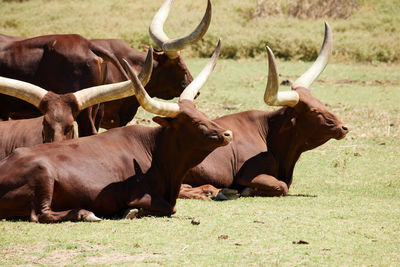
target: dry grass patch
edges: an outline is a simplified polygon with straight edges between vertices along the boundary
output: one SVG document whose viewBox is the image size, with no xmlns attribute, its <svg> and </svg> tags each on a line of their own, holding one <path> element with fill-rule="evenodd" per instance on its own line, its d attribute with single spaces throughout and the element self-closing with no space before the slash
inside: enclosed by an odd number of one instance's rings
<svg viewBox="0 0 400 267">
<path fill-rule="evenodd" d="M 0 249 L 0 254 L 3 260 L 29 266 L 32 265 L 46 265 L 63 266 L 73 264 L 89 264 L 96 265 L 103 264 L 108 265 L 126 263 L 139 263 L 145 260 L 154 259 L 160 257 L 158 253 L 144 252 L 134 254 L 126 253 L 119 251 L 115 248 L 100 245 L 92 244 L 77 243 L 77 245 L 69 248 L 63 248 L 61 244 L 48 245 L 40 244 L 33 246 L 22 247 L 24 246 L 6 247 Z"/>
<path fill-rule="evenodd" d="M 252 18 L 265 17 L 265 16 L 282 15 L 290 16 L 301 19 L 310 19 L 327 18 L 344 19 L 348 18 L 361 8 L 361 0 L 288 0 L 284 1 L 274 0 L 257 0 L 256 6 L 252 12 L 251 11 Z"/>
</svg>

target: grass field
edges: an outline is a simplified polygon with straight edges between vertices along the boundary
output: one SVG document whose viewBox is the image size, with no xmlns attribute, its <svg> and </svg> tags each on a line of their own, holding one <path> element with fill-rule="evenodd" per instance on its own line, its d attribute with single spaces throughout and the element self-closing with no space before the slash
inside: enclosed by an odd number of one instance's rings
<svg viewBox="0 0 400 267">
<path fill-rule="evenodd" d="M 0 265 L 55 265 L 134 265 L 241 266 L 400 266 L 400 121 L 399 28 L 399 3 L 395 0 L 376 1 L 366 0 L 361 11 L 349 20 L 332 20 L 335 47 L 333 61 L 313 85 L 313 94 L 351 126 L 351 132 L 341 141 L 332 140 L 319 148 L 303 154 L 296 166 L 290 196 L 281 198 L 246 198 L 225 202 L 178 200 L 177 213 L 170 218 L 146 218 L 135 220 L 105 220 L 99 223 L 65 223 L 46 225 L 17 221 L 0 221 Z M 292 61 L 278 60 L 280 79 L 293 81 L 309 67 L 311 63 L 298 61 L 303 52 L 296 45 L 312 40 L 310 54 L 318 50 L 323 37 L 323 19 L 301 20 L 279 16 L 254 20 L 244 25 L 237 15 L 221 16 L 256 5 L 252 1 L 234 1 L 228 6 L 225 1 L 214 0 L 214 19 L 205 40 L 193 49 L 184 51 L 189 68 L 195 77 L 207 60 L 187 57 L 210 53 L 218 35 L 223 37 L 224 57 L 241 58 L 219 60 L 216 69 L 196 101 L 197 107 L 212 118 L 249 109 L 274 110 L 262 102 L 267 75 L 264 45 L 267 40 L 275 52 Z M 47 33 L 72 32 L 83 34 L 88 37 L 123 37 L 136 47 L 148 41 L 147 26 L 161 1 L 113 1 L 55 1 L 34 0 L 22 3 L 0 3 L 0 32 L 12 35 L 32 36 Z M 197 13 L 187 18 L 176 16 L 168 20 L 167 30 L 181 24 L 184 19 L 189 23 L 180 33 L 187 32 L 200 18 L 204 2 L 192 0 L 173 11 L 176 15 L 191 7 Z M 254 33 L 257 51 L 254 55 L 245 54 L 252 42 L 249 34 L 241 38 L 248 27 Z M 151 116 L 140 109 L 134 123 L 150 124 Z M 289 37 L 299 40 L 292 46 L 301 55 L 289 56 L 281 52 L 292 47 Z M 380 60 L 376 49 L 380 49 L 389 55 L 387 60 Z M 397 64 L 382 63 L 378 61 L 392 61 Z M 192 224 L 193 219 L 201 224 Z M 392 26 L 394 31 L 386 33 Z M 351 51 L 365 51 L 358 54 Z"/>
<path fill-rule="evenodd" d="M 370 65 L 357 65 L 331 64 L 313 87 L 313 93 L 352 127 L 352 131 L 341 141 L 331 141 L 319 148 L 303 154 L 295 169 L 294 182 L 290 190 L 290 196 L 282 198 L 249 198 L 226 202 L 178 200 L 177 213 L 170 218 L 147 218 L 136 220 L 106 220 L 100 223 L 64 223 L 53 225 L 45 225 L 23 222 L 0 222 L 0 265 L 24 264 L 63 265 L 85 264 L 94 265 L 123 264 L 187 265 L 308 266 L 396 266 L 400 260 L 400 166 L 398 161 L 400 157 L 400 111 L 398 101 L 400 97 L 400 78 L 396 72 L 399 66 L 386 64 Z M 267 66 L 263 61 L 244 61 L 220 60 L 209 82 L 201 91 L 201 95 L 196 101 L 198 107 L 212 117 L 249 109 L 272 110 L 263 104 L 262 97 L 265 86 Z M 294 79 L 307 68 L 309 64 L 282 61 L 278 63 L 282 79 Z M 197 73 L 206 60 L 193 59 L 187 61 L 190 69 Z M 136 118 L 138 122 L 145 123 L 152 117 L 141 110 Z M 200 225 L 191 225 L 193 219 L 199 221 Z M 296 244 L 303 240 L 309 244 Z"/>
</svg>

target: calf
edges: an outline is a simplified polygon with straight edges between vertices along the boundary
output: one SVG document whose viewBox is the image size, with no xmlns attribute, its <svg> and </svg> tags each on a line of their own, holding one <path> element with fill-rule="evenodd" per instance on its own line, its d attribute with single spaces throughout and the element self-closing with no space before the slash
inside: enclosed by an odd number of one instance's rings
<svg viewBox="0 0 400 267">
<path fill-rule="evenodd" d="M 153 128 L 136 125 L 113 129 L 98 135 L 58 143 L 44 144 L 32 147 L 16 149 L 9 157 L 0 162 L 0 218 L 27 217 L 32 221 L 49 223 L 69 220 L 100 221 L 95 215 L 109 217 L 122 212 L 128 208 L 139 208 L 138 216 L 150 215 L 167 216 L 173 213 L 182 180 L 188 169 L 201 162 L 211 151 L 230 142 L 233 134 L 213 122 L 196 109 L 192 100 L 215 66 L 220 47 L 219 43 L 211 60 L 199 75 L 182 93 L 178 103 L 165 103 L 153 100 L 147 94 L 132 70 L 128 68 L 139 102 L 144 109 L 165 117 L 156 116 L 153 120 L 162 126 Z"/>
<path fill-rule="evenodd" d="M 302 153 L 320 146 L 332 138 L 341 139 L 349 132 L 348 127 L 335 115 L 331 112 L 317 99 L 312 96 L 308 88 L 324 69 L 332 50 L 332 34 L 328 24 L 325 24 L 325 38 L 319 55 L 316 61 L 307 72 L 294 82 L 292 90 L 278 93 L 279 83 L 278 72 L 272 51 L 267 47 L 269 66 L 268 81 L 264 99 L 268 105 L 281 106 L 285 107 L 272 112 L 256 111 L 247 111 L 222 117 L 213 121 L 232 130 L 236 136 L 230 145 L 219 149 L 210 154 L 202 163 L 189 171 L 184 180 L 180 195 L 183 198 L 194 198 L 207 199 L 214 197 L 221 199 L 225 199 L 237 197 L 237 190 L 242 190 L 242 196 L 283 196 L 287 194 L 293 179 L 293 171 L 296 163 Z M 216 188 L 230 188 L 235 190 L 221 190 Z"/>
</svg>

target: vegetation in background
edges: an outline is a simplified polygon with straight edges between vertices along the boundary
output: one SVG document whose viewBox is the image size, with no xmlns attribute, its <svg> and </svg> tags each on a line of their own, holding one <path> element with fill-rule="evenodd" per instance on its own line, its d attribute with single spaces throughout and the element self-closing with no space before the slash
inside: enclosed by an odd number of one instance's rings
<svg viewBox="0 0 400 267">
<path fill-rule="evenodd" d="M 360 9 L 360 0 L 288 0 L 284 1 L 274 0 L 257 0 L 257 5 L 253 13 L 253 18 L 266 16 L 280 15 L 292 16 L 301 19 L 332 18 L 346 19 L 351 16 L 356 11 Z"/>
<path fill-rule="evenodd" d="M 400 62 L 400 2 L 396 0 L 351 0 L 347 1 L 319 0 L 267 0 L 261 1 L 225 0 L 213 0 L 213 19 L 209 30 L 202 41 L 185 50 L 185 55 L 192 57 L 208 57 L 213 51 L 218 38 L 222 38 L 223 46 L 220 57 L 233 59 L 244 58 L 264 57 L 265 45 L 268 44 L 278 57 L 288 60 L 315 60 L 321 44 L 324 29 L 323 22 L 328 21 L 334 32 L 334 60 L 342 62 Z M 5 2 L 0 0 L 0 32 L 11 35 L 32 36 L 55 33 L 78 33 L 89 38 L 123 38 L 135 48 L 141 49 L 142 45 L 152 43 L 148 33 L 148 27 L 154 14 L 162 2 L 161 0 L 147 1 L 89 0 L 84 1 L 38 0 L 19 2 Z M 191 31 L 197 24 L 201 18 L 205 9 L 206 1 L 190 0 L 176 0 L 164 29 L 170 37 L 176 37 Z M 264 15 L 256 15 L 261 5 L 264 10 Z"/>
</svg>

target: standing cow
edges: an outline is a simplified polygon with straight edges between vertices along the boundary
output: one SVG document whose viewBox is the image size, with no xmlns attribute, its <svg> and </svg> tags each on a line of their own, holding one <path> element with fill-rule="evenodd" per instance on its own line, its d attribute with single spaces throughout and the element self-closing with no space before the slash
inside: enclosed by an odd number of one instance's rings
<svg viewBox="0 0 400 267">
<path fill-rule="evenodd" d="M 150 95 L 165 99 L 171 99 L 179 95 L 193 79 L 182 58 L 179 54 L 179 51 L 201 39 L 206 32 L 211 22 L 212 10 L 212 6 L 209 0 L 205 14 L 201 22 L 193 32 L 184 37 L 170 40 L 163 30 L 163 25 L 169 13 L 173 0 L 166 0 L 154 17 L 149 29 L 150 35 L 155 42 L 162 50 L 154 52 L 154 66 L 152 78 L 145 88 Z M 104 104 L 104 116 L 101 121 L 101 127 L 108 129 L 126 125 L 136 114 L 139 104 L 135 96 L 109 102 Z M 145 53 L 132 49 L 127 43 L 122 40 L 116 39 L 92 39 L 91 42 L 101 47 L 119 59 L 125 58 L 135 70 L 139 71 L 142 67 L 145 57 Z M 116 67 L 108 63 L 108 70 L 106 83 L 113 83 L 123 81 L 126 79 Z"/>
<path fill-rule="evenodd" d="M 58 97 L 57 95 L 76 92 L 82 89 L 103 84 L 107 73 L 107 62 L 111 62 L 112 65 L 122 73 L 125 73 L 120 63 L 115 57 L 106 50 L 100 47 L 79 35 L 73 34 L 62 34 L 58 35 L 52 35 L 40 36 L 32 38 L 25 38 L 2 35 L 0 37 L 0 76 L 18 80 L 30 83 L 49 91 L 49 96 L 47 99 L 49 103 L 54 99 Z M 11 95 L 0 94 L 0 118 L 7 121 L 9 117 L 14 119 L 29 118 L 45 115 L 43 106 L 39 108 L 25 99 L 20 99 Z M 83 109 L 76 117 L 80 137 L 98 133 L 97 132 L 92 118 L 91 109 Z M 50 92 L 54 95 L 56 97 L 50 97 Z M 49 114 L 50 118 L 55 114 Z"/>
<path fill-rule="evenodd" d="M 94 215 L 110 217 L 129 208 L 139 208 L 138 216 L 149 215 L 167 216 L 173 213 L 182 180 L 187 170 L 199 163 L 211 152 L 218 147 L 226 145 L 232 140 L 232 133 L 216 124 L 195 108 L 193 101 L 194 97 L 210 75 L 216 63 L 220 48 L 219 43 L 212 58 L 200 74 L 182 93 L 178 103 L 166 103 L 154 100 L 148 96 L 132 69 L 128 69 L 140 105 L 148 111 L 165 117 L 156 116 L 153 120 L 161 125 L 161 127 L 146 127 L 138 125 L 116 128 L 101 134 L 58 143 L 44 144 L 32 147 L 16 149 L 9 157 L 0 162 L 0 218 L 26 217 L 31 221 L 49 223 L 70 220 L 96 221 L 101 220 Z"/>
<path fill-rule="evenodd" d="M 81 90 L 77 92 L 60 95 L 48 91 L 32 84 L 8 78 L 0 77 L 0 93 L 12 96 L 26 101 L 39 109 L 44 115 L 36 118 L 5 121 L 0 121 L 0 160 L 12 153 L 17 147 L 26 147 L 49 142 L 56 142 L 74 138 L 75 136 L 73 123 L 80 111 L 86 108 L 102 102 L 132 95 L 133 89 L 130 81 L 107 85 L 97 86 Z M 146 84 L 150 78 L 152 67 L 152 48 L 150 48 L 145 64 L 139 76 L 142 84 Z"/>
<path fill-rule="evenodd" d="M 184 180 L 184 185 L 181 190 L 180 197 L 185 198 L 193 198 L 208 199 L 213 196 L 223 200 L 234 197 L 238 190 L 242 190 L 242 196 L 283 196 L 287 194 L 293 179 L 293 171 L 296 163 L 302 153 L 320 146 L 332 138 L 341 139 L 349 132 L 348 127 L 335 115 L 331 112 L 317 99 L 312 96 L 308 88 L 324 69 L 332 52 L 332 34 L 328 24 L 325 24 L 325 38 L 319 55 L 316 61 L 307 72 L 294 82 L 291 91 L 278 92 L 279 84 L 278 72 L 272 51 L 267 47 L 269 66 L 268 81 L 264 99 L 268 105 L 285 107 L 271 112 L 257 111 L 253 110 L 225 116 L 213 121 L 232 130 L 236 136 L 230 145 L 219 149 L 210 154 L 202 163 L 189 171 Z M 221 191 L 216 188 L 230 188 L 235 190 L 225 190 Z"/>
</svg>

